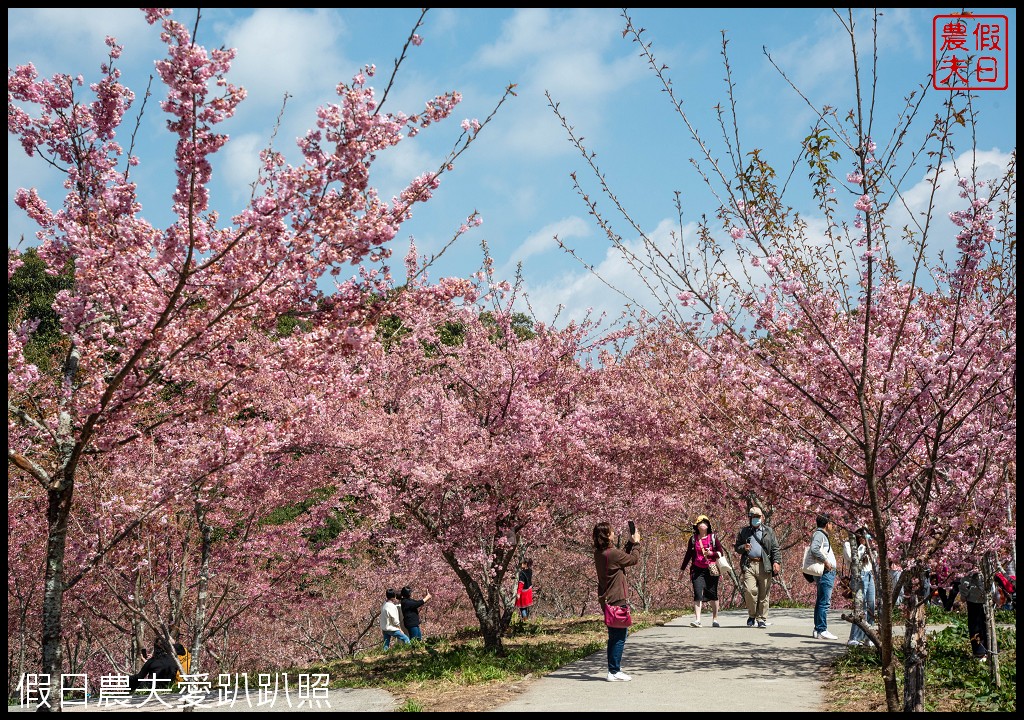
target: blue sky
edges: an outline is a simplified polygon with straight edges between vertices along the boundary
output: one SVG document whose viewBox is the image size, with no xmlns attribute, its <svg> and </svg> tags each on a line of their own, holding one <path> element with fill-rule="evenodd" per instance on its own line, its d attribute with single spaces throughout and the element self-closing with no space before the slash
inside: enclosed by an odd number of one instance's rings
<svg viewBox="0 0 1024 720">
<path fill-rule="evenodd" d="M 425 255 L 439 250 L 474 209 L 485 221 L 440 258 L 430 275 L 467 275 L 481 267 L 480 241 L 486 241 L 499 276 L 511 280 L 519 261 L 531 307 L 541 320 L 581 317 L 588 308 L 617 313 L 623 301 L 556 246 L 555 234 L 614 283 L 641 298 L 641 283 L 610 250 L 604 235 L 573 188 L 569 174 L 575 172 L 591 193 L 597 188 L 545 97 L 548 92 L 593 152 L 620 199 L 640 225 L 655 235 L 677 224 L 673 192 L 682 192 L 685 224 L 713 214 L 717 206 L 689 162 L 699 151 L 632 42 L 622 36 L 625 22 L 619 9 L 430 9 L 419 32 L 425 42 L 411 50 L 386 109 L 418 112 L 427 98 L 454 89 L 465 98 L 451 119 L 381 155 L 373 182 L 387 198 L 424 171 L 435 169 L 460 133 L 462 118 L 486 118 L 510 82 L 518 89 L 443 182 L 434 199 L 418 210 L 397 240 L 393 265 L 398 270 L 410 235 Z M 770 64 L 763 47 L 815 105 L 831 104 L 844 111 L 853 107 L 850 41 L 831 9 L 641 9 L 628 11 L 670 73 L 692 123 L 720 155 L 722 138 L 711 108 L 727 101 L 720 44 L 725 30 L 745 149 L 764 148 L 764 157 L 782 169 L 790 166 L 814 118 L 809 108 Z M 291 95 L 275 146 L 283 150 L 311 124 L 315 106 L 335 100 L 334 87 L 371 62 L 378 66 L 377 86 L 381 88 L 419 14 L 419 9 L 240 9 L 204 9 L 197 38 L 202 45 L 239 48 L 230 78 L 249 92 L 236 117 L 222 127 L 233 139 L 215 159 L 214 205 L 227 217 L 245 204 L 258 152 L 271 135 L 285 92 Z M 124 80 L 140 97 L 161 49 L 157 29 L 147 25 L 138 9 L 63 9 L 9 9 L 8 67 L 32 61 L 43 76 L 66 71 L 93 80 L 105 55 L 104 36 L 113 34 L 125 48 L 120 64 Z M 879 21 L 880 80 L 876 112 L 878 127 L 891 129 L 907 93 L 926 82 L 932 55 L 932 17 L 948 9 L 886 9 Z M 998 168 L 1016 146 L 1016 10 L 971 8 L 976 13 L 1009 16 L 1009 89 L 978 93 L 978 146 L 991 168 Z M 157 225 L 166 224 L 173 179 L 162 115 L 148 107 L 138 152 L 144 165 L 135 172 L 146 217 Z M 62 198 L 58 175 L 38 159 L 28 159 L 9 135 L 9 246 L 34 231 L 10 200 L 18 186 L 38 187 L 53 203 Z M 871 15 L 861 10 L 855 15 L 862 50 L 870 48 Z M 931 90 L 923 120 L 936 112 L 942 94 Z M 176 9 L 175 18 L 192 27 L 195 9 Z M 616 227 L 628 241 L 633 238 L 621 222 Z"/>
</svg>

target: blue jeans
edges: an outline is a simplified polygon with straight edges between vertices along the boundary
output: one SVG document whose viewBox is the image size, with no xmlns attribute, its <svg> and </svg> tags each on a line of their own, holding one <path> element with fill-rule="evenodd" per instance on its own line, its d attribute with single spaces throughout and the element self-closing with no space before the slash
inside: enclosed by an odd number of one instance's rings
<svg viewBox="0 0 1024 720">
<path fill-rule="evenodd" d="M 628 631 L 628 628 L 616 628 L 608 627 L 607 655 L 608 659 L 608 672 L 614 674 L 621 671 L 621 660 Z"/>
<path fill-rule="evenodd" d="M 872 573 L 868 572 L 862 572 L 861 577 L 863 592 L 864 611 L 865 619 L 868 624 L 873 624 L 876 598 L 875 589 L 875 584 Z M 867 638 L 864 632 L 858 625 L 852 624 L 849 640 L 862 642 Z"/>
<path fill-rule="evenodd" d="M 836 574 L 834 568 L 832 568 L 817 579 L 817 594 L 814 612 L 814 630 L 819 633 L 827 630 L 827 614 L 830 607 L 831 597 L 834 586 Z"/>
<path fill-rule="evenodd" d="M 409 633 L 409 637 L 411 641 L 422 641 L 423 637 L 420 626 L 414 626 L 408 628 Z"/>
<path fill-rule="evenodd" d="M 397 639 L 406 644 L 410 643 L 410 638 L 399 630 L 397 631 L 387 631 L 383 632 L 383 646 L 385 650 L 388 650 L 390 646 L 392 638 Z"/>
</svg>

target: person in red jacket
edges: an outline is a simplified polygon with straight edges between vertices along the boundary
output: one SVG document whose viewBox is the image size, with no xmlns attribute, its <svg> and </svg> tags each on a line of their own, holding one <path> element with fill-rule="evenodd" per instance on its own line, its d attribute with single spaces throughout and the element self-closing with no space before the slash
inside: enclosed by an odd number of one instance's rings
<svg viewBox="0 0 1024 720">
<path fill-rule="evenodd" d="M 517 587 L 515 601 L 515 606 L 518 610 L 521 619 L 525 620 L 528 618 L 533 601 L 532 568 L 532 559 L 527 558 L 522 560 L 517 579 Z"/>
</svg>

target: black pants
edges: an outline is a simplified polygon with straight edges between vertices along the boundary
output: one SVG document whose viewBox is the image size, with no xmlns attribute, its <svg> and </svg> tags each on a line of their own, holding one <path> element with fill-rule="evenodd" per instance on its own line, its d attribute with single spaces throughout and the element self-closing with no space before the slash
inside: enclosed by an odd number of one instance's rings
<svg viewBox="0 0 1024 720">
<path fill-rule="evenodd" d="M 967 608 L 968 630 L 973 654 L 975 657 L 984 658 L 988 652 L 988 640 L 987 625 L 985 617 L 984 604 L 978 603 L 966 602 Z"/>
<path fill-rule="evenodd" d="M 938 595 L 943 607 L 946 611 L 950 611 L 953 605 L 959 589 L 959 580 L 955 580 L 952 584 L 951 588 L 948 592 L 945 588 L 938 588 Z"/>
</svg>

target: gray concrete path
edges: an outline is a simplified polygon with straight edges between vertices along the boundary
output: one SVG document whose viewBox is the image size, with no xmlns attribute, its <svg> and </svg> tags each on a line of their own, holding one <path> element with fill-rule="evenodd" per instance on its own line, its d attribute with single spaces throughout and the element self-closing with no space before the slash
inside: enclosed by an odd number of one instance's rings
<svg viewBox="0 0 1024 720">
<path fill-rule="evenodd" d="M 787 711 L 796 712 L 821 710 L 824 671 L 833 658 L 845 652 L 850 625 L 839 619 L 839 612 L 829 612 L 829 628 L 841 639 L 833 641 L 812 639 L 812 609 L 770 609 L 767 629 L 746 628 L 746 610 L 720 613 L 721 628 L 712 628 L 710 613 L 702 613 L 702 628 L 689 627 L 693 615 L 683 616 L 663 626 L 646 629 L 628 635 L 621 668 L 633 678 L 630 682 L 607 682 L 607 659 L 604 650 L 537 679 L 513 700 L 493 710 L 497 712 L 547 711 L 560 712 L 622 711 L 627 712 L 669 711 L 758 712 Z"/>
</svg>

